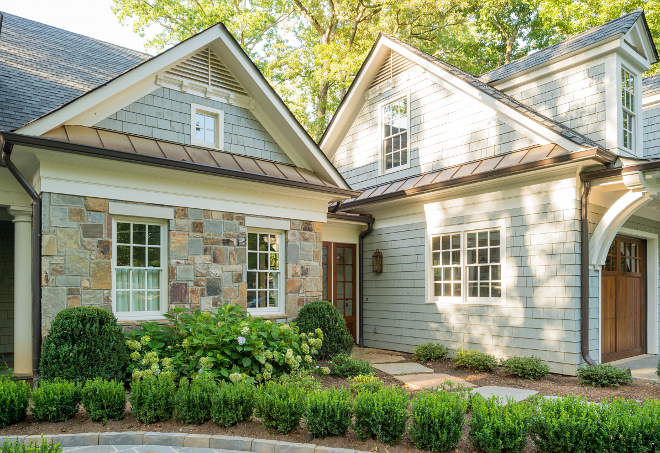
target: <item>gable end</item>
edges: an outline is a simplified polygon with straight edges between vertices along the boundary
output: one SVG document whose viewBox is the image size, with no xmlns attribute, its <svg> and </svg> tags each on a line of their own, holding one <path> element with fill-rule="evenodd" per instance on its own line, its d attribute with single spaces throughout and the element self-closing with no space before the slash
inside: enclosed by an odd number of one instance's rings
<svg viewBox="0 0 660 453">
<path fill-rule="evenodd" d="M 394 79 L 394 78 L 415 65 L 415 63 L 394 51 L 391 50 L 372 81 L 369 88 L 373 88 L 383 82 Z"/>
</svg>

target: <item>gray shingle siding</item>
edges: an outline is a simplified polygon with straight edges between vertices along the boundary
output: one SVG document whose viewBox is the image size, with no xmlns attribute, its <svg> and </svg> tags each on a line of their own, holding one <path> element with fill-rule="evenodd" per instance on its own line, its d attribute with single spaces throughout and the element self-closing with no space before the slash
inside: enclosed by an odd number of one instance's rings
<svg viewBox="0 0 660 453">
<path fill-rule="evenodd" d="M 10 130 L 15 129 L 45 114 L 152 57 L 142 53 L 3 12 L 3 22 L 0 38 L 0 130 Z"/>
<path fill-rule="evenodd" d="M 191 144 L 191 103 L 198 104 L 224 111 L 224 151 L 290 164 L 291 160 L 255 117 L 250 110 L 166 88 L 160 88 L 140 99 L 96 124 L 97 127 L 185 144 Z"/>
<path fill-rule="evenodd" d="M 656 106 L 643 111 L 643 158 L 656 158 L 660 157 L 660 106 Z"/>
<path fill-rule="evenodd" d="M 580 361 L 579 325 L 580 313 L 579 200 L 566 201 L 443 219 L 438 226 L 449 226 L 504 218 L 507 228 L 506 247 L 507 297 L 505 305 L 475 305 L 459 304 L 440 306 L 425 301 L 425 222 L 377 229 L 364 239 L 363 258 L 368 260 L 377 248 L 383 253 L 384 269 L 382 274 L 364 273 L 364 338 L 366 346 L 411 352 L 416 345 L 431 341 L 444 343 L 453 350 L 460 348 L 477 348 L 505 358 L 514 355 L 535 355 L 547 361 L 554 372 L 574 374 Z"/>
</svg>

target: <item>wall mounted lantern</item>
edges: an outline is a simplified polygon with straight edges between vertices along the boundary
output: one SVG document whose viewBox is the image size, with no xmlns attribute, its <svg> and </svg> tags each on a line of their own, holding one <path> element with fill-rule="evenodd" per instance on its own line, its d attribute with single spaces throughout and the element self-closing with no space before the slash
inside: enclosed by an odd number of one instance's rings
<svg viewBox="0 0 660 453">
<path fill-rule="evenodd" d="M 382 273 L 383 269 L 383 256 L 381 252 L 377 249 L 374 253 L 372 258 L 372 262 L 373 272 L 376 273 Z"/>
</svg>

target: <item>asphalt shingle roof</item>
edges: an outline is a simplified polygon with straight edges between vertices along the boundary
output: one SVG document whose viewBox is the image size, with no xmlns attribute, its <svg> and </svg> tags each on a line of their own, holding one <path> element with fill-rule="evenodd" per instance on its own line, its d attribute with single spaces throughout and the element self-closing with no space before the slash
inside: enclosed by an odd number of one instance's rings
<svg viewBox="0 0 660 453">
<path fill-rule="evenodd" d="M 599 144 L 583 135 L 568 127 L 543 115 L 537 111 L 516 100 L 510 96 L 484 82 L 477 77 L 442 60 L 426 53 L 392 36 L 383 33 L 383 35 L 396 42 L 410 51 L 415 54 L 461 79 L 493 98 L 514 109 L 523 115 L 546 127 L 565 138 L 581 146 L 589 147 L 602 148 Z"/>
<path fill-rule="evenodd" d="M 482 74 L 479 77 L 483 82 L 490 83 L 510 76 L 533 67 L 564 56 L 573 52 L 601 41 L 618 35 L 627 33 L 633 26 L 639 17 L 643 14 L 643 10 L 636 10 L 636 11 L 620 17 L 594 28 L 551 46 L 538 51 Z"/>
<path fill-rule="evenodd" d="M 643 96 L 647 96 L 651 95 L 656 94 L 660 91 L 660 74 L 656 74 L 651 76 L 643 78 L 642 83 L 643 91 Z"/>
<path fill-rule="evenodd" d="M 43 115 L 149 59 L 150 55 L 84 36 L 3 12 L 3 20 L 0 35 L 0 130 L 13 130 Z"/>
</svg>

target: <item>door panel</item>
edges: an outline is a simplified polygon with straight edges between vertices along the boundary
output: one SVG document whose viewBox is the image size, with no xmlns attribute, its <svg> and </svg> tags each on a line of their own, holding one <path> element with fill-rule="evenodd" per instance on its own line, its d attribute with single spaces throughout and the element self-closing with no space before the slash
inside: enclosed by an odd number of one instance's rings
<svg viewBox="0 0 660 453">
<path fill-rule="evenodd" d="M 637 239 L 617 236 L 611 245 L 602 274 L 601 300 L 602 324 L 602 361 L 606 362 L 634 356 L 644 353 L 645 343 L 645 242 Z"/>
<path fill-rule="evenodd" d="M 322 263 L 323 271 L 323 298 L 330 301 L 336 306 L 339 313 L 343 316 L 349 331 L 355 340 L 356 336 L 356 318 L 355 314 L 356 310 L 355 303 L 356 305 L 356 244 L 347 244 L 323 242 L 323 259 Z"/>
</svg>

